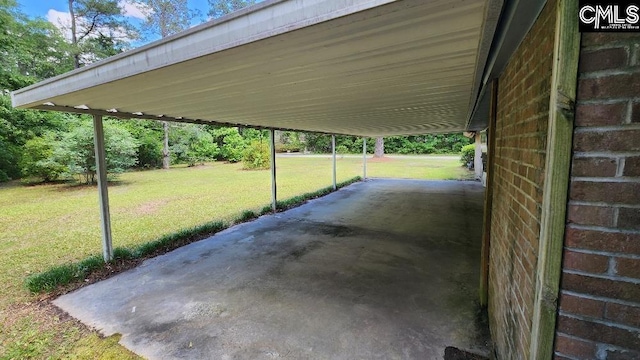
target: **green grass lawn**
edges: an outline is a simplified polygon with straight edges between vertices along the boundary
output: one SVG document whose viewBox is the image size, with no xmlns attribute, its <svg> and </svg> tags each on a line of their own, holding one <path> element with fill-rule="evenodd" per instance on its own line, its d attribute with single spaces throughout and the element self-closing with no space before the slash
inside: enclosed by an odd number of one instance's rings
<svg viewBox="0 0 640 360">
<path fill-rule="evenodd" d="M 38 296 L 30 294 L 24 287 L 24 278 L 30 274 L 43 271 L 51 266 L 79 260 L 93 254 L 101 254 L 98 199 L 95 186 L 72 186 L 63 184 L 28 186 L 13 183 L 0 186 L 0 329 L 0 359 L 23 358 L 108 358 L 119 359 L 136 357 L 117 344 L 117 338 L 102 339 L 67 318 L 56 313 L 50 305 L 43 305 Z M 244 210 L 258 211 L 270 203 L 271 195 L 270 171 L 245 171 L 240 164 L 211 163 L 203 166 L 190 168 L 178 166 L 168 170 L 157 170 L 122 174 L 116 183 L 109 185 L 110 205 L 114 247 L 129 247 L 156 239 L 161 235 L 214 220 L 228 221 L 237 217 Z M 469 172 L 460 166 L 459 157 L 407 157 L 368 161 L 367 176 L 430 179 L 456 179 L 469 178 Z M 317 157 L 286 157 L 277 159 L 278 187 L 278 199 L 284 199 L 329 186 L 332 178 L 330 156 Z M 338 156 L 338 182 L 362 175 L 362 158 Z"/>
</svg>

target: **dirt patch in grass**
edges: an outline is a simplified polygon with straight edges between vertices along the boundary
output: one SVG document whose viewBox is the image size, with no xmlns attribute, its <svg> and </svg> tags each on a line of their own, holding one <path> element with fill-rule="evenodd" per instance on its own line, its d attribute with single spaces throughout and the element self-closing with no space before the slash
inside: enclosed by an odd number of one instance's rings
<svg viewBox="0 0 640 360">
<path fill-rule="evenodd" d="M 389 157 L 377 157 L 379 158 L 374 157 L 372 158 L 367 159 L 367 162 L 379 163 L 392 162 L 397 160 Z"/>
<path fill-rule="evenodd" d="M 140 215 L 138 216 L 152 214 L 159 210 L 161 207 L 169 202 L 168 200 L 155 200 L 143 204 L 137 207 L 133 212 L 136 215 Z"/>
</svg>

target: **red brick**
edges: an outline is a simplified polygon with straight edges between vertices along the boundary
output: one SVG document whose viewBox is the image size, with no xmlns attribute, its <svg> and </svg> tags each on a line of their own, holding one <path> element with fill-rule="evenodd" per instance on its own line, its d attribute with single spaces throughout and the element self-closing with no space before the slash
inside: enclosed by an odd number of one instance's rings
<svg viewBox="0 0 640 360">
<path fill-rule="evenodd" d="M 634 123 L 640 123 L 640 103 L 633 103 L 632 110 L 631 122 Z"/>
<path fill-rule="evenodd" d="M 609 263 L 609 257 L 598 255 L 575 252 L 568 250 L 564 251 L 564 268 L 566 269 L 598 274 L 602 274 L 607 272 Z"/>
<path fill-rule="evenodd" d="M 619 102 L 621 103 L 607 104 L 579 104 L 576 109 L 575 122 L 577 126 L 595 126 L 618 125 L 622 124 L 624 122 L 626 114 L 626 102 Z"/>
<path fill-rule="evenodd" d="M 492 224 L 489 293 L 489 313 L 496 353 L 500 358 L 511 359 L 521 357 L 528 352 L 535 291 L 535 271 L 537 259 L 537 239 L 539 235 L 540 207 L 536 202 L 541 197 L 539 189 L 542 185 L 545 161 L 545 146 L 548 117 L 556 0 L 550 0 L 530 31 L 512 57 L 499 79 L 498 104 L 498 117 L 496 127 L 496 151 Z"/>
<path fill-rule="evenodd" d="M 574 150 L 583 152 L 596 151 L 640 151 L 640 130 L 616 130 L 614 131 L 590 131 L 578 132 L 574 134 Z"/>
<path fill-rule="evenodd" d="M 561 293 L 559 307 L 564 312 L 601 319 L 604 315 L 606 303 L 600 301 L 563 293 Z"/>
<path fill-rule="evenodd" d="M 578 85 L 578 99 L 583 100 L 629 98 L 635 98 L 640 92 L 640 73 L 626 73 L 621 74 L 606 76 L 595 78 L 584 78 L 579 80 Z"/>
<path fill-rule="evenodd" d="M 628 54 L 625 48 L 620 47 L 618 48 L 603 49 L 592 51 L 584 51 L 580 53 L 579 68 L 579 72 L 588 72 L 622 67 L 628 64 Z"/>
<path fill-rule="evenodd" d="M 593 342 L 589 342 L 573 338 L 560 334 L 556 338 L 556 350 L 559 354 L 586 359 L 595 358 L 595 354 L 597 350 L 596 346 Z"/>
<path fill-rule="evenodd" d="M 640 156 L 635 156 L 633 157 L 628 157 L 625 159 L 625 163 L 623 172 L 623 176 L 636 177 L 640 177 Z"/>
<path fill-rule="evenodd" d="M 616 273 L 621 276 L 635 278 L 640 279 L 640 259 L 622 258 L 616 258 Z M 636 300 L 638 301 L 640 300 L 640 298 Z"/>
<path fill-rule="evenodd" d="M 575 200 L 625 204 L 640 204 L 640 183 L 618 182 L 600 182 L 578 181 L 572 181 L 570 188 L 570 199 Z"/>
<path fill-rule="evenodd" d="M 619 211 L 618 218 L 617 227 L 621 229 L 632 230 L 640 230 L 640 208 L 620 208 Z"/>
<path fill-rule="evenodd" d="M 600 343 L 604 343 L 629 349 L 636 349 L 640 348 L 640 332 L 632 331 L 602 324 L 585 320 L 578 319 L 560 315 L 558 319 L 557 330 L 566 334 Z"/>
<path fill-rule="evenodd" d="M 614 211 L 613 207 L 581 205 L 570 205 L 568 208 L 568 215 L 567 213 L 568 222 L 583 225 L 603 226 L 607 227 L 613 225 L 613 217 Z"/>
<path fill-rule="evenodd" d="M 592 33 L 582 33 L 582 46 L 587 47 L 597 45 L 604 45 L 617 44 L 632 43 L 640 41 L 638 33 L 615 33 L 596 32 Z"/>
<path fill-rule="evenodd" d="M 606 303 L 606 312 L 605 317 L 610 320 L 615 321 L 621 324 L 640 328 L 640 307 L 624 305 L 612 303 Z"/>
<path fill-rule="evenodd" d="M 616 159 L 603 157 L 591 157 L 587 158 L 574 158 L 572 165 L 571 175 L 577 177 L 612 177 L 616 175 L 617 165 Z"/>
<path fill-rule="evenodd" d="M 562 275 L 562 288 L 568 291 L 579 293 L 588 294 L 615 299 L 630 301 L 637 301 L 640 297 L 640 286 L 634 283 L 619 280 L 615 280 L 592 277 L 584 275 L 572 274 L 564 272 Z"/>
<path fill-rule="evenodd" d="M 640 255 L 640 234 L 623 233 L 615 232 L 608 232 L 593 230 L 576 229 L 568 226 L 566 230 L 566 237 L 565 241 L 567 247 L 610 252 L 616 252 Z"/>
<path fill-rule="evenodd" d="M 640 359 L 640 351 L 628 350 L 612 349 L 608 349 L 607 352 L 606 359 L 609 360 L 636 360 Z"/>
</svg>

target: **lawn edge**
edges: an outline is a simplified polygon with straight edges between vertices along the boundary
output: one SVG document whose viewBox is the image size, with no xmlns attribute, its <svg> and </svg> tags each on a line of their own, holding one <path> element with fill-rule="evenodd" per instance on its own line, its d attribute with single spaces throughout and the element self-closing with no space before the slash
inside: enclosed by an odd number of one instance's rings
<svg viewBox="0 0 640 360">
<path fill-rule="evenodd" d="M 167 253 L 178 248 L 214 235 L 219 232 L 235 225 L 251 221 L 261 216 L 273 213 L 271 205 L 262 208 L 259 213 L 249 210 L 242 211 L 236 219 L 229 223 L 221 221 L 212 221 L 196 226 L 179 230 L 162 236 L 157 239 L 141 244 L 133 248 L 119 247 L 114 249 L 114 257 L 112 261 L 105 263 L 100 255 L 94 254 L 89 256 L 82 260 L 54 266 L 42 272 L 30 275 L 24 279 L 24 285 L 31 293 L 43 295 L 48 298 L 58 296 L 75 290 L 82 287 L 108 278 L 117 274 L 136 267 L 145 260 Z M 336 184 L 336 190 L 331 186 L 276 202 L 276 212 L 285 211 L 303 204 L 310 200 L 327 195 L 337 190 L 362 180 L 361 176 L 357 176 Z"/>
</svg>

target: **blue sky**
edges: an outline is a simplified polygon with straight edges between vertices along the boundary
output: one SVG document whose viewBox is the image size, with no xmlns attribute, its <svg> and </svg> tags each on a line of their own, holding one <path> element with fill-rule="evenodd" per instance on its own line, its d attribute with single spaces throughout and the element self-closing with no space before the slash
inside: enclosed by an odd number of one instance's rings
<svg viewBox="0 0 640 360">
<path fill-rule="evenodd" d="M 34 17 L 45 17 L 50 9 L 53 9 L 62 12 L 68 11 L 68 0 L 18 0 L 18 2 L 21 6 L 23 11 L 28 15 Z M 189 8 L 201 10 L 206 15 L 208 8 L 207 0 L 188 0 Z"/>
<path fill-rule="evenodd" d="M 29 16 L 34 18 L 39 17 L 48 20 L 58 26 L 61 21 L 64 22 L 65 17 L 68 17 L 68 0 L 17 0 L 20 6 L 22 11 Z M 125 5 L 125 13 L 130 22 L 135 26 L 140 26 L 142 14 L 135 7 L 131 5 L 132 0 L 120 0 L 121 3 Z M 193 25 L 203 22 L 207 18 L 208 6 L 207 0 L 188 0 L 189 7 L 194 10 L 199 10 L 201 14 L 200 18 L 193 20 Z M 134 42 L 133 47 L 138 46 L 143 43 Z"/>
</svg>

